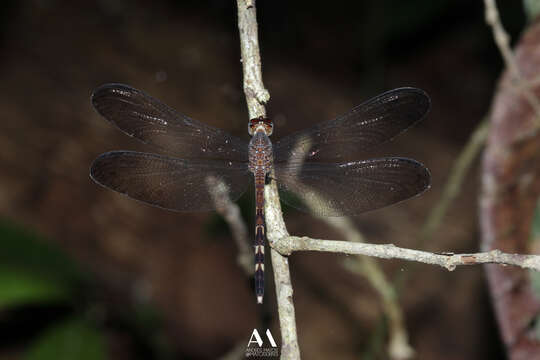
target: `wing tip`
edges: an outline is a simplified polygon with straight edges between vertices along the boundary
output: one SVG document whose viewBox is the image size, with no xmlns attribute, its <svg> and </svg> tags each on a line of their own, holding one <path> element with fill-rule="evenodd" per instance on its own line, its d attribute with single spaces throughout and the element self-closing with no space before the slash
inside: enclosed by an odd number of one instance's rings
<svg viewBox="0 0 540 360">
<path fill-rule="evenodd" d="M 96 97 L 95 96 L 112 89 L 113 89 L 134 90 L 134 88 L 126 84 L 120 83 L 113 82 L 109 83 L 105 83 L 95 88 L 92 93 L 92 98 Z"/>
<path fill-rule="evenodd" d="M 99 86 L 95 88 L 92 92 L 91 97 L 91 101 L 94 107 L 99 111 L 98 106 L 98 102 L 100 98 L 109 93 L 113 90 L 128 90 L 130 91 L 137 90 L 132 87 L 128 85 L 120 83 L 116 83 L 106 83 Z"/>
<path fill-rule="evenodd" d="M 421 105 L 422 113 L 418 120 L 419 121 L 423 119 L 428 114 L 431 109 L 431 99 L 427 92 L 419 88 L 405 86 L 407 87 L 402 87 L 391 90 L 386 93 L 392 93 L 396 92 L 405 93 L 411 95 L 415 97 L 417 103 Z"/>
<path fill-rule="evenodd" d="M 90 177 L 93 181 L 101 186 L 108 188 L 106 184 L 104 183 L 102 177 L 99 175 L 102 174 L 102 161 L 107 158 L 111 156 L 113 152 L 109 152 L 103 153 L 96 158 L 94 160 L 90 166 L 89 171 L 89 175 Z"/>
<path fill-rule="evenodd" d="M 398 157 L 397 160 L 401 162 L 405 162 L 413 165 L 417 172 L 417 176 L 416 180 L 419 185 L 418 187 L 419 191 L 412 197 L 420 195 L 431 188 L 431 182 L 432 176 L 430 171 L 428 167 L 427 167 L 421 162 L 414 159 L 403 157 Z"/>
<path fill-rule="evenodd" d="M 103 174 L 107 164 L 107 160 L 111 158 L 115 158 L 130 157 L 137 156 L 146 155 L 146 153 L 141 153 L 133 151 L 121 150 L 116 150 L 114 151 L 110 151 L 103 153 L 96 157 L 90 166 L 89 171 L 89 175 L 92 180 L 98 184 L 102 186 L 107 188 L 111 188 L 111 186 L 107 185 L 103 178 Z"/>
</svg>

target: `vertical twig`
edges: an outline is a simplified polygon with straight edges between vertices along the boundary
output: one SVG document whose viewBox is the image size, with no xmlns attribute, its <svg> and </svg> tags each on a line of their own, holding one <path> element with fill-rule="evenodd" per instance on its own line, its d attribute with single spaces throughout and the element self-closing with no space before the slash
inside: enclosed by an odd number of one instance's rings
<svg viewBox="0 0 540 360">
<path fill-rule="evenodd" d="M 485 143 L 488 134 L 489 124 L 488 119 L 484 119 L 476 128 L 458 157 L 454 164 L 440 199 L 435 207 L 430 213 L 423 226 L 421 233 L 420 240 L 417 246 L 421 247 L 426 241 L 430 239 L 435 231 L 441 223 L 449 207 L 455 198 L 459 193 L 463 181 L 471 165 Z"/>
<path fill-rule="evenodd" d="M 213 176 L 208 176 L 206 180 L 208 184 L 209 191 L 213 198 L 216 210 L 225 220 L 230 228 L 234 239 L 237 245 L 238 251 L 237 261 L 247 275 L 249 276 L 253 275 L 254 270 L 253 263 L 253 252 L 249 247 L 249 240 L 248 231 L 245 223 L 242 218 L 239 206 L 229 198 L 229 190 L 224 182 Z"/>
<path fill-rule="evenodd" d="M 258 33 L 255 4 L 255 0 L 237 0 L 238 12 L 238 22 L 244 79 L 244 89 L 250 118 L 254 118 L 267 115 L 264 105 L 269 99 L 269 93 L 264 87 L 262 80 L 260 54 L 258 42 Z M 281 359 L 300 359 L 296 330 L 295 312 L 292 297 L 293 291 L 287 258 L 271 248 L 271 256 L 274 273 L 282 342 Z M 283 219 L 276 185 L 274 181 L 265 187 L 265 209 L 268 241 L 272 242 L 288 235 Z"/>
<path fill-rule="evenodd" d="M 272 247 L 271 252 L 272 264 L 274 273 L 282 342 L 282 359 L 300 359 L 300 353 L 297 339 L 295 313 L 293 301 L 293 289 L 290 277 L 288 258 L 282 255 Z M 278 192 L 275 181 L 272 181 L 270 185 L 265 187 L 265 196 L 266 204 L 265 208 L 268 239 L 272 244 L 275 244 L 285 237 L 289 236 L 283 220 Z"/>
<path fill-rule="evenodd" d="M 244 91 L 246 98 L 250 119 L 266 115 L 266 110 L 264 104 L 269 100 L 270 96 L 263 83 L 262 78 L 260 53 L 258 39 L 258 27 L 256 17 L 256 9 L 254 0 L 237 0 L 238 12 L 238 24 L 240 36 L 240 43 L 244 77 L 243 82 Z"/>
<path fill-rule="evenodd" d="M 386 276 L 376 260 L 372 258 L 363 256 L 357 256 L 354 260 L 349 258 L 345 259 L 344 264 L 345 268 L 354 273 L 364 276 L 382 299 L 383 310 L 389 322 L 389 331 L 388 354 L 391 359 L 411 359 L 414 355 L 414 351 L 409 343 L 408 334 L 405 326 L 403 312 L 399 305 L 397 293 L 393 285 L 388 280 Z M 348 217 L 329 217 L 327 218 L 322 218 L 326 223 L 334 227 L 343 234 L 346 239 L 351 242 L 355 242 L 364 243 L 364 238 Z"/>
</svg>

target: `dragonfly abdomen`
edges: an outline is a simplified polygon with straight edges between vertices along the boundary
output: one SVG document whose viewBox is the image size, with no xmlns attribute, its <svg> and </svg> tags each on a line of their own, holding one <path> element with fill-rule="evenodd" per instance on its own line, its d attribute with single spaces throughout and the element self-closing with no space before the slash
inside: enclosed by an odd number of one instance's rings
<svg viewBox="0 0 540 360">
<path fill-rule="evenodd" d="M 266 233 L 264 210 L 264 189 L 266 174 L 271 171 L 272 163 L 272 145 L 263 127 L 256 131 L 249 144 L 249 170 L 254 174 L 255 180 L 255 191 L 256 209 L 254 250 L 255 256 L 255 290 L 257 299 L 257 303 L 262 303 L 264 294 L 264 248 Z"/>
<path fill-rule="evenodd" d="M 264 248 L 266 233 L 264 210 L 264 176 L 256 176 L 255 182 L 256 194 L 256 207 L 255 230 L 254 252 L 255 254 L 255 290 L 257 299 L 257 303 L 262 304 L 264 293 Z"/>
</svg>

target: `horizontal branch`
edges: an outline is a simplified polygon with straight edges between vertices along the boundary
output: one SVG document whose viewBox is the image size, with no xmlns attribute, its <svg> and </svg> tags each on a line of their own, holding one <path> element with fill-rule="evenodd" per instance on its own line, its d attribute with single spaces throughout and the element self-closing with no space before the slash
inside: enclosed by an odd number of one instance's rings
<svg viewBox="0 0 540 360">
<path fill-rule="evenodd" d="M 498 250 L 494 250 L 487 252 L 464 254 L 444 253 L 434 253 L 398 247 L 392 244 L 381 244 L 353 243 L 346 241 L 322 240 L 305 237 L 287 236 L 271 244 L 273 248 L 284 255 L 289 255 L 294 252 L 299 251 L 316 251 L 348 254 L 363 255 L 387 259 L 399 259 L 441 266 L 452 272 L 457 266 L 466 265 L 486 264 L 489 263 L 518 266 L 518 267 L 540 271 L 540 255 L 532 255 L 510 254 Z"/>
</svg>

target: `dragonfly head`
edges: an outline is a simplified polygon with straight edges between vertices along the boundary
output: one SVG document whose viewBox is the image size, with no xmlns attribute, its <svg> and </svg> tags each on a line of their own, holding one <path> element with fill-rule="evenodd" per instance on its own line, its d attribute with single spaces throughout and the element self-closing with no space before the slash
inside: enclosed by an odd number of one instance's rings
<svg viewBox="0 0 540 360">
<path fill-rule="evenodd" d="M 265 132 L 267 136 L 268 136 L 272 135 L 273 131 L 273 121 L 268 118 L 261 116 L 262 117 L 255 118 L 250 120 L 248 124 L 248 131 L 249 135 L 253 136 L 256 132 L 261 130 Z"/>
</svg>

